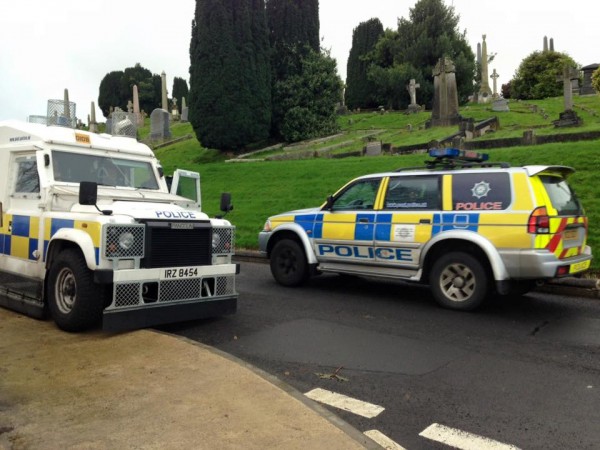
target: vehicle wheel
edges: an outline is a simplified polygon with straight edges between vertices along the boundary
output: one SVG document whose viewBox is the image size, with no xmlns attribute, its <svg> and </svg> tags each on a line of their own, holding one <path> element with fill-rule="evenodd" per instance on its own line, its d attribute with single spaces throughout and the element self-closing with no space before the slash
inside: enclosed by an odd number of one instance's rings
<svg viewBox="0 0 600 450">
<path fill-rule="evenodd" d="M 434 297 L 439 304 L 445 307 L 458 310 L 472 310 L 481 305 L 487 295 L 489 286 L 488 277 L 482 264 L 477 258 L 469 254 L 461 252 L 452 252 L 440 257 L 433 265 L 430 275 L 430 284 Z"/>
<path fill-rule="evenodd" d="M 93 276 L 80 252 L 76 250 L 70 249 L 60 254 L 50 267 L 48 287 L 48 305 L 52 316 L 58 327 L 65 331 L 82 331 L 92 327 L 100 322 L 104 306 L 103 289 L 93 282 Z"/>
<path fill-rule="evenodd" d="M 278 283 L 285 286 L 297 286 L 302 284 L 309 278 L 309 269 L 305 254 L 300 244 L 293 240 L 289 239 L 283 239 L 276 243 L 271 253 L 270 262 L 271 271 L 273 276 Z"/>
</svg>

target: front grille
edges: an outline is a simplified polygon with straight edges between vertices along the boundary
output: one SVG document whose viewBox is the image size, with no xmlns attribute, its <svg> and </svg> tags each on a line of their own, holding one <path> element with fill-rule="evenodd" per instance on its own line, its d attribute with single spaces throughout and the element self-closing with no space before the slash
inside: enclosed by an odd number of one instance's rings
<svg viewBox="0 0 600 450">
<path fill-rule="evenodd" d="M 196 301 L 215 299 L 221 297 L 229 297 L 237 295 L 234 275 L 224 275 L 211 277 L 177 280 L 147 281 L 114 283 L 113 302 L 107 309 L 113 310 L 136 307 L 148 304 L 160 304 L 198 300 Z"/>
<path fill-rule="evenodd" d="M 141 261 L 141 268 L 179 267 L 188 266 L 211 265 L 212 261 L 212 229 L 209 222 L 178 222 L 168 221 L 164 222 L 154 221 L 147 222 L 145 256 Z M 182 228 L 179 224 L 184 224 L 187 228 Z"/>
</svg>

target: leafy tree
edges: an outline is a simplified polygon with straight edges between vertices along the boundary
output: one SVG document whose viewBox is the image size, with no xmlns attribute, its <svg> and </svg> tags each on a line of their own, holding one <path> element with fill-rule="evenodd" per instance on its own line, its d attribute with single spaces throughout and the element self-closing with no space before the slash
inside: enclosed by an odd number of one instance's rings
<svg viewBox="0 0 600 450">
<path fill-rule="evenodd" d="M 335 133 L 338 129 L 337 117 L 335 109 L 336 104 L 340 102 L 342 94 L 342 82 L 337 74 L 336 61 L 327 53 L 311 51 L 300 58 L 299 66 L 301 70 L 299 74 L 289 76 L 282 80 L 277 81 L 274 86 L 274 96 L 282 100 L 274 114 L 281 118 L 280 133 L 288 143 Z"/>
<path fill-rule="evenodd" d="M 269 49 L 264 0 L 197 0 L 190 45 L 190 86 L 189 119 L 199 140 L 204 146 L 224 150 L 235 150 L 268 137 L 271 115 L 271 94 Z"/>
<path fill-rule="evenodd" d="M 592 85 L 596 91 L 596 92 L 600 93 L 600 68 L 599 68 L 595 70 L 592 75 Z"/>
<path fill-rule="evenodd" d="M 458 95 L 460 103 L 465 103 L 473 91 L 473 81 L 476 75 L 475 56 L 466 39 L 466 31 L 461 33 L 458 29 L 459 16 L 455 14 L 454 6 L 445 6 L 442 0 L 419 0 L 410 11 L 408 19 L 400 18 L 396 32 L 387 31 L 377 44 L 371 56 L 372 62 L 383 69 L 398 73 L 403 72 L 407 75 L 419 73 L 413 77 L 418 81 L 422 80 L 418 97 L 420 102 L 431 108 L 433 100 L 433 69 L 441 56 L 449 57 L 455 63 Z M 398 107 L 403 108 L 408 104 L 409 95 L 405 87 L 410 80 L 406 78 L 396 85 L 395 99 L 403 99 Z M 386 85 L 378 85 L 381 94 L 386 96 Z M 377 84 L 377 78 L 372 74 L 374 80 Z"/>
<path fill-rule="evenodd" d="M 181 111 L 182 105 L 182 98 L 185 97 L 187 103 L 189 90 L 187 83 L 185 79 L 177 77 L 174 77 L 173 84 L 172 97 L 177 100 L 177 105 L 179 110 Z"/>
<path fill-rule="evenodd" d="M 314 86 L 314 80 L 309 79 L 316 74 L 303 73 L 320 52 L 319 31 L 318 0 L 268 0 L 266 9 L 269 35 L 272 52 L 271 60 L 272 72 L 272 136 L 279 137 L 287 136 L 287 139 L 298 140 L 298 136 L 317 135 L 319 127 L 308 117 L 303 121 L 304 131 L 297 133 L 290 132 L 291 127 L 290 110 L 296 107 L 294 114 L 299 115 L 300 108 L 304 110 L 317 107 L 319 102 L 312 98 L 301 100 L 294 92 L 290 92 L 290 86 L 299 86 L 304 84 L 307 88 L 304 92 L 309 93 L 313 91 L 307 86 Z M 317 67 L 326 71 L 320 75 L 325 79 L 329 77 L 327 64 L 314 64 L 311 68 Z M 321 116 L 320 109 L 308 113 L 312 118 Z M 314 133 L 306 131 L 309 126 L 315 127 Z M 336 102 L 341 101 L 341 96 L 337 96 Z"/>
<path fill-rule="evenodd" d="M 511 83 L 511 98 L 526 100 L 560 96 L 563 94 L 563 82 L 557 81 L 557 77 L 561 77 L 565 66 L 572 67 L 579 67 L 577 63 L 567 54 L 553 51 L 535 51 L 523 60 L 519 66 Z"/>
<path fill-rule="evenodd" d="M 353 31 L 352 45 L 347 64 L 347 72 L 345 98 L 346 104 L 351 109 L 360 108 L 372 108 L 377 106 L 376 95 L 375 93 L 376 89 L 374 81 L 367 78 L 368 62 L 366 57 L 374 48 L 378 40 L 384 33 L 383 26 L 378 18 L 373 18 L 368 21 L 360 23 Z"/>
</svg>

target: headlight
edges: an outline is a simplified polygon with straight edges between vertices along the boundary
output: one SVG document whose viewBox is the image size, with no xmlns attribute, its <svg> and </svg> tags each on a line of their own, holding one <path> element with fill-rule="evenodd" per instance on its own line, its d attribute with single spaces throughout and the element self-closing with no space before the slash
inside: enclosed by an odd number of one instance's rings
<svg viewBox="0 0 600 450">
<path fill-rule="evenodd" d="M 133 245 L 135 241 L 134 235 L 130 232 L 126 232 L 121 234 L 120 234 L 118 242 L 119 243 L 119 247 L 124 250 L 129 250 Z"/>
<path fill-rule="evenodd" d="M 268 232 L 270 232 L 272 230 L 270 220 L 267 220 L 264 225 L 263 230 L 263 231 Z"/>
<path fill-rule="evenodd" d="M 219 234 L 215 233 L 213 233 L 212 242 L 212 246 L 213 250 L 217 250 L 215 249 L 219 248 L 221 241 L 221 237 Z"/>
</svg>

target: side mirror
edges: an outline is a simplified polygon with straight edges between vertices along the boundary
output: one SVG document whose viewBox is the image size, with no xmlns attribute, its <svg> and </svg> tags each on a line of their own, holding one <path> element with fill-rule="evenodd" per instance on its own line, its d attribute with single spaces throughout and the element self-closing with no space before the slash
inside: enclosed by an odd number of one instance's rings
<svg viewBox="0 0 600 450">
<path fill-rule="evenodd" d="M 332 195 L 329 195 L 323 208 L 323 210 L 331 210 L 333 206 L 333 201 L 334 199 Z"/>
<path fill-rule="evenodd" d="M 222 193 L 221 195 L 220 206 L 220 210 L 225 213 L 227 213 L 232 210 L 233 210 L 233 206 L 231 202 L 231 194 L 229 193 Z"/>
<path fill-rule="evenodd" d="M 84 181 L 80 182 L 79 195 L 79 203 L 82 205 L 96 205 L 97 201 L 97 183 L 93 182 Z"/>
<path fill-rule="evenodd" d="M 104 215 L 111 215 L 113 210 L 100 210 L 97 205 L 97 192 L 98 186 L 96 182 L 92 182 L 82 181 L 79 188 L 79 203 L 82 205 L 93 205 L 100 212 Z"/>
</svg>

